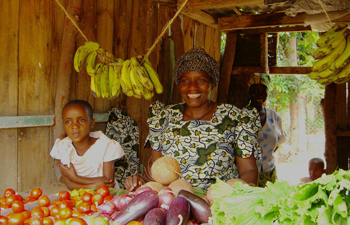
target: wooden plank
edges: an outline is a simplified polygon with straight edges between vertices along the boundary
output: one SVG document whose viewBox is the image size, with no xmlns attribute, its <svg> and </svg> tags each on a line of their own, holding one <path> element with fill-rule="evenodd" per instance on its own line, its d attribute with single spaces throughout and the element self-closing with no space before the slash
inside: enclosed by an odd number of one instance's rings
<svg viewBox="0 0 350 225">
<path fill-rule="evenodd" d="M 336 136 L 339 137 L 349 137 L 350 135 L 350 130 L 343 130 L 337 129 L 336 132 Z"/>
<path fill-rule="evenodd" d="M 335 101 L 336 107 L 336 115 L 335 113 L 337 125 L 337 129 L 346 130 L 347 128 L 347 107 L 346 103 L 347 103 L 346 83 L 344 83 L 336 85 L 336 103 Z"/>
<path fill-rule="evenodd" d="M 50 115 L 46 116 L 42 115 L 44 116 L 22 116 L 4 117 L 0 117 L 0 129 L 9 128 L 28 127 L 53 126 L 54 122 L 54 115 Z"/>
<path fill-rule="evenodd" d="M 194 47 L 200 47 L 204 48 L 205 42 L 205 25 L 197 21 L 195 21 L 195 28 L 194 43 Z"/>
<path fill-rule="evenodd" d="M 206 13 L 202 11 L 196 10 L 188 10 L 184 9 L 181 11 L 181 15 L 182 14 L 197 21 L 206 25 L 215 28 L 213 29 L 218 29 L 218 20 L 214 17 L 209 14 Z"/>
<path fill-rule="evenodd" d="M 226 44 L 221 69 L 219 86 L 218 91 L 218 102 L 220 102 L 227 103 L 228 99 L 229 89 L 230 86 L 232 69 L 235 58 L 236 50 L 237 37 L 238 35 L 234 33 L 228 33 L 226 39 Z"/>
<path fill-rule="evenodd" d="M 311 71 L 311 67 L 278 67 L 273 66 L 269 67 L 269 74 L 272 75 L 274 74 L 279 75 L 288 75 L 292 74 L 297 75 L 302 75 L 309 74 Z M 263 73 L 263 70 L 259 67 L 234 67 L 232 71 L 232 74 L 246 74 L 259 73 Z"/>
<path fill-rule="evenodd" d="M 183 16 L 183 28 L 184 46 L 184 51 L 185 53 L 192 49 L 194 47 L 194 43 L 195 25 L 195 20 L 187 16 Z"/>
<path fill-rule="evenodd" d="M 347 129 L 350 129 L 350 102 L 349 98 L 346 99 L 347 109 Z M 347 96 L 350 96 L 349 93 L 350 95 L 350 85 L 349 87 L 350 83 L 348 81 L 347 84 Z"/>
<path fill-rule="evenodd" d="M 223 17 L 218 19 L 218 29 L 223 32 L 226 32 L 239 29 L 272 27 L 277 26 L 289 26 L 294 25 L 299 26 L 303 25 L 308 21 L 312 21 L 314 17 L 321 21 L 322 17 L 327 18 L 324 13 L 319 14 L 309 15 L 305 13 L 299 13 L 294 17 L 290 17 L 283 13 L 271 13 L 273 14 L 250 15 L 241 16 L 237 17 Z M 341 18 L 335 19 L 332 21 L 345 22 L 350 22 L 350 16 L 348 15 Z"/>
<path fill-rule="evenodd" d="M 150 3 L 155 4 L 159 3 L 160 4 L 166 6 L 176 6 L 176 0 L 150 0 Z"/>
<path fill-rule="evenodd" d="M 301 32 L 312 31 L 311 27 L 309 26 L 290 26 L 286 27 L 278 27 L 266 28 L 248 29 L 234 30 L 230 32 L 233 32 L 239 34 L 249 35 L 250 34 L 269 33 L 288 32 Z"/>
<path fill-rule="evenodd" d="M 268 44 L 267 33 L 263 33 L 261 34 L 260 35 L 260 58 L 261 68 L 264 74 L 269 74 L 268 56 Z"/>
<path fill-rule="evenodd" d="M 229 0 L 192 0 L 187 2 L 186 7 L 189 9 L 194 9 L 199 10 L 208 9 L 227 8 L 231 8 L 235 6 L 250 5 L 260 4 L 264 4 L 264 0 L 233 0 L 235 1 Z M 178 0 L 177 6 L 181 6 L 185 0 Z"/>
<path fill-rule="evenodd" d="M 1 1 L 0 14 L 0 42 L 3 50 L 0 53 L 0 79 L 2 83 L 0 90 L 0 98 L 1 102 L 0 107 L 0 116 L 17 116 L 18 101 L 17 103 L 18 95 L 18 49 L 19 25 L 19 0 L 14 0 L 10 1 Z M 17 159 L 17 129 L 8 129 L 6 130 L 0 130 L 0 137 L 1 152 L 0 163 L 1 167 L 0 174 L 1 179 L 0 186 L 0 193 L 3 193 L 5 189 L 10 187 L 17 191 L 17 172 L 18 170 L 16 166 L 18 162 Z"/>
<path fill-rule="evenodd" d="M 46 115 L 50 114 L 51 107 L 50 102 L 50 88 L 51 80 L 49 72 L 51 71 L 51 56 L 52 32 L 52 19 L 53 1 L 37 0 L 33 1 L 27 1 L 21 2 L 21 6 L 18 14 L 19 16 L 19 38 L 18 42 L 19 46 L 19 79 L 18 116 L 41 115 Z M 39 127 L 37 128 L 18 128 L 18 163 L 11 167 L 18 167 L 18 187 L 17 191 L 24 191 L 39 186 L 46 186 L 57 181 L 53 170 L 47 168 L 53 168 L 54 162 L 49 153 L 51 149 L 50 132 L 50 127 Z"/>
</svg>

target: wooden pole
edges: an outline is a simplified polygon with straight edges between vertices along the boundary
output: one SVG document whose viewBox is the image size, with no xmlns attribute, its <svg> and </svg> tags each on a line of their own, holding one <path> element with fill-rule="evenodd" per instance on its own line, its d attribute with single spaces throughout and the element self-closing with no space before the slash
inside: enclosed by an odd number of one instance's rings
<svg viewBox="0 0 350 225">
<path fill-rule="evenodd" d="M 62 110 L 63 106 L 67 103 L 69 99 L 70 89 L 70 83 L 72 74 L 73 66 L 73 60 L 75 52 L 76 46 L 76 38 L 78 33 L 77 29 L 73 26 L 72 22 L 67 18 L 66 18 L 63 37 L 62 39 L 61 54 L 59 66 L 59 72 L 57 78 L 57 85 L 55 103 L 55 126 L 53 127 L 53 131 L 54 139 L 61 138 L 65 132 L 63 126 L 62 114 Z M 80 14 L 81 0 L 70 0 L 68 3 L 67 12 L 72 15 L 75 21 L 78 22 L 80 18 Z"/>
</svg>

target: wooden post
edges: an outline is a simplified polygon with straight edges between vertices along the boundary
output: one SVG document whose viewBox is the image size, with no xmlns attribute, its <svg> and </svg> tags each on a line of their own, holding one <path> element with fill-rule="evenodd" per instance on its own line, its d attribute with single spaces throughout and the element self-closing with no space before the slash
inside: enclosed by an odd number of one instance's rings
<svg viewBox="0 0 350 225">
<path fill-rule="evenodd" d="M 269 74 L 268 57 L 268 42 L 267 33 L 263 33 L 261 34 L 260 35 L 260 43 L 261 49 L 260 56 L 261 68 L 264 74 Z"/>
<path fill-rule="evenodd" d="M 326 174 L 330 174 L 334 172 L 337 167 L 337 148 L 336 125 L 336 119 L 335 115 L 336 115 L 335 109 L 336 95 L 336 84 L 333 83 L 325 86 L 324 109 L 325 139 L 325 150 L 326 170 Z"/>
<path fill-rule="evenodd" d="M 227 34 L 225 50 L 222 64 L 221 69 L 220 79 L 218 87 L 218 102 L 227 103 L 228 99 L 229 89 L 231 80 L 231 76 L 233 69 L 233 65 L 235 58 L 236 51 L 237 37 L 237 33 L 229 33 Z"/>
</svg>

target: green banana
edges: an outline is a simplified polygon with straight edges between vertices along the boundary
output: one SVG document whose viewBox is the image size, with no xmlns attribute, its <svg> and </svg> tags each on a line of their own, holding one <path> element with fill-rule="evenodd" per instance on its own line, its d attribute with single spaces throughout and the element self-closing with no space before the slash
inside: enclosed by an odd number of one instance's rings
<svg viewBox="0 0 350 225">
<path fill-rule="evenodd" d="M 321 78 L 323 79 L 318 79 L 317 82 L 323 85 L 327 85 L 332 83 L 333 82 L 332 78 Z"/>
<path fill-rule="evenodd" d="M 343 35 L 341 35 L 340 38 L 338 38 L 333 42 L 329 45 L 325 47 L 319 48 L 314 51 L 312 55 L 315 60 L 320 59 L 326 56 L 342 42 L 346 37 Z"/>
<path fill-rule="evenodd" d="M 333 77 L 333 82 L 337 83 L 341 83 L 346 81 L 348 81 L 346 80 L 350 78 L 350 64 L 349 64 L 344 68 L 339 72 L 339 73 L 334 76 Z"/>
<path fill-rule="evenodd" d="M 151 91 L 147 90 L 149 89 L 144 88 L 143 93 L 143 97 L 147 100 L 153 99 L 152 98 L 154 95 L 154 91 L 153 90 Z"/>
<path fill-rule="evenodd" d="M 310 72 L 308 75 L 310 79 L 315 80 L 319 79 L 318 74 L 318 72 Z"/>
<path fill-rule="evenodd" d="M 104 98 L 109 98 L 109 66 L 107 65 L 103 65 L 102 70 L 103 68 L 103 72 L 102 73 L 100 85 L 101 85 L 101 97 Z"/>
<path fill-rule="evenodd" d="M 163 87 L 159 79 L 159 77 L 157 73 L 153 68 L 151 64 L 151 63 L 148 58 L 144 58 L 144 61 L 143 66 L 147 72 L 153 84 L 157 94 L 161 94 L 163 91 Z"/>
<path fill-rule="evenodd" d="M 113 86 L 114 82 L 117 78 L 116 79 L 115 66 L 111 65 L 109 65 L 108 68 L 109 69 L 108 82 L 109 98 L 113 98 L 112 91 Z"/>
<path fill-rule="evenodd" d="M 317 72 L 323 71 L 333 64 L 338 57 L 342 54 L 346 46 L 346 39 L 345 39 L 334 49 L 333 49 L 331 53 L 330 53 L 325 57 L 321 59 L 314 63 L 313 68 L 312 66 L 312 71 Z"/>
<path fill-rule="evenodd" d="M 134 95 L 134 93 L 130 79 L 130 75 L 129 70 L 130 72 L 129 68 L 131 67 L 131 60 L 128 59 L 123 62 L 123 64 L 121 72 L 121 77 L 120 82 L 121 80 L 121 86 L 124 94 L 125 94 L 130 97 Z"/>
<path fill-rule="evenodd" d="M 87 73 L 91 76 L 95 76 L 96 74 L 96 69 L 95 65 L 96 59 L 99 54 L 103 54 L 104 50 L 101 48 L 97 49 L 99 50 L 93 52 L 88 55 L 86 62 L 86 69 Z"/>
<path fill-rule="evenodd" d="M 138 96 L 143 96 L 143 88 L 144 88 L 140 81 L 139 82 L 138 76 L 135 69 L 131 66 L 132 67 L 129 67 L 130 80 L 133 88 L 134 94 L 134 95 L 136 94 Z"/>
<path fill-rule="evenodd" d="M 84 61 L 86 57 L 87 56 L 94 51 L 98 50 L 100 46 L 99 45 L 99 44 L 95 42 L 87 41 L 84 45 L 80 46 L 77 50 L 74 56 L 74 67 L 77 72 L 80 72 L 82 69 Z"/>
<path fill-rule="evenodd" d="M 153 85 L 146 71 L 143 70 L 136 57 L 132 57 L 131 60 L 133 68 L 135 71 L 138 77 L 138 79 L 143 86 L 147 89 L 151 91 L 152 89 L 153 91 Z"/>
<path fill-rule="evenodd" d="M 114 77 L 115 79 L 113 81 L 111 90 L 111 94 L 113 98 L 118 97 L 122 90 L 121 85 L 121 80 L 120 82 L 121 77 L 121 73 L 122 65 L 124 60 L 120 58 L 115 61 L 121 65 L 115 65 L 114 68 Z"/>
<path fill-rule="evenodd" d="M 350 35 L 348 35 L 347 38 L 347 42 L 346 47 L 342 54 L 338 57 L 330 67 L 330 69 L 334 71 L 338 71 L 340 70 L 350 63 Z"/>
<path fill-rule="evenodd" d="M 102 73 L 102 69 L 103 65 L 100 63 L 99 62 L 96 66 L 96 75 L 93 77 L 91 77 L 92 81 L 91 80 L 91 85 L 94 84 L 94 88 L 91 87 L 92 92 L 95 98 L 100 98 L 101 96 L 101 85 L 100 85 Z"/>
<path fill-rule="evenodd" d="M 347 28 L 347 24 L 343 23 L 338 23 L 334 25 L 325 33 L 317 40 L 316 45 L 319 47 L 324 47 L 329 45 L 330 44 L 342 35 L 344 35 L 345 32 Z"/>
</svg>

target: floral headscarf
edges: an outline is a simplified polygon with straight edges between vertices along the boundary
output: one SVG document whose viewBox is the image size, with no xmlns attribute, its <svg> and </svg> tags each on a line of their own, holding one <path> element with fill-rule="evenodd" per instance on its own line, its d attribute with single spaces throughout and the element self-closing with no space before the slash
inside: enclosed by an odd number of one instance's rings
<svg viewBox="0 0 350 225">
<path fill-rule="evenodd" d="M 248 82 L 248 87 L 249 89 L 251 85 L 256 84 L 262 84 L 266 86 L 268 88 L 269 88 L 270 78 L 267 74 L 259 73 L 254 73 L 248 81 L 247 84 Z"/>
</svg>

